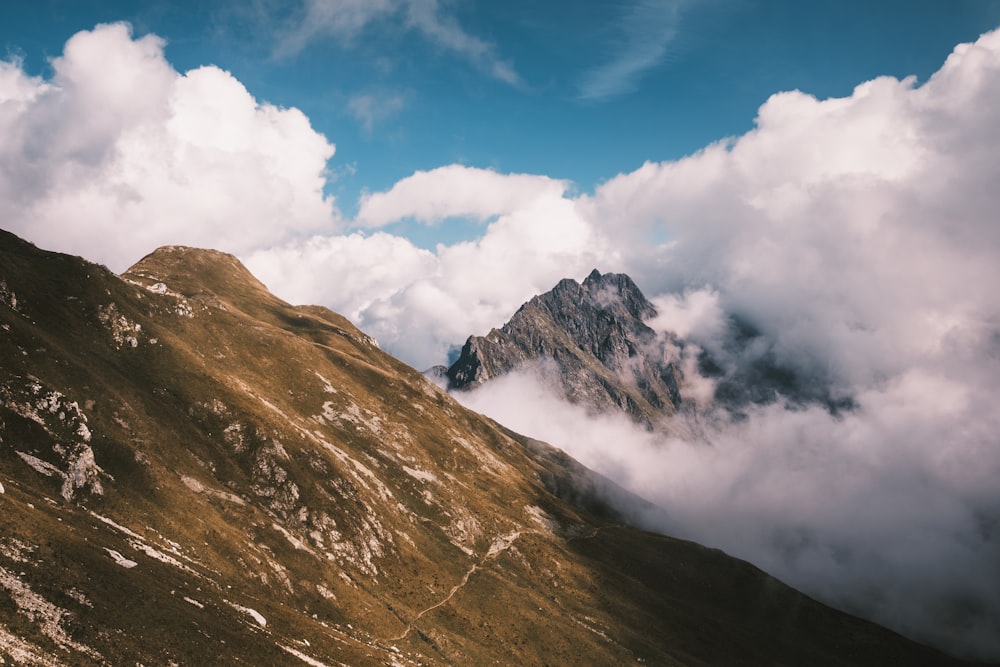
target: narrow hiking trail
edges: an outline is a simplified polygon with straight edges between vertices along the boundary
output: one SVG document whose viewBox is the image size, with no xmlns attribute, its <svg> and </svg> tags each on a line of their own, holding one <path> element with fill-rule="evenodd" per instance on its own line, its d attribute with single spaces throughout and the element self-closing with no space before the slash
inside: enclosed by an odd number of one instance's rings
<svg viewBox="0 0 1000 667">
<path fill-rule="evenodd" d="M 470 577 L 488 561 L 493 559 L 511 547 L 516 540 L 523 535 L 522 531 L 516 531 L 496 539 L 486 554 L 482 557 L 478 563 L 474 563 L 455 586 L 453 586 L 447 596 L 435 604 L 419 612 L 412 620 L 408 622 L 405 629 L 399 636 L 387 640 L 393 642 L 400 641 L 408 635 L 420 619 L 432 611 L 441 607 L 449 602 L 463 588 L 467 585 Z"/>
</svg>

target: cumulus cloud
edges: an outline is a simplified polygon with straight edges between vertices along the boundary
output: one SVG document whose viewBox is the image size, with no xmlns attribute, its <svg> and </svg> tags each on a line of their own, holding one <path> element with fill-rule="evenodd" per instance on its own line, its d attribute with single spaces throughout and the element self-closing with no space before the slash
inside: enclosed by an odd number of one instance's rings
<svg viewBox="0 0 1000 667">
<path fill-rule="evenodd" d="M 49 248 L 82 254 L 120 270 L 160 244 L 180 243 L 218 248 L 239 253 L 301 235 L 334 231 L 340 226 L 332 199 L 324 195 L 326 164 L 335 149 L 299 111 L 260 103 L 228 72 L 207 66 L 180 75 L 163 59 L 163 40 L 151 34 L 134 40 L 127 24 L 111 24 L 76 34 L 67 42 L 63 55 L 52 60 L 53 75 L 50 81 L 27 77 L 16 62 L 0 63 L 0 215 L 8 229 Z"/>
<path fill-rule="evenodd" d="M 316 236 L 304 241 L 263 249 L 244 255 L 244 263 L 262 282 L 277 289 L 284 298 L 296 303 L 331 305 L 340 313 L 356 322 L 362 321 L 366 312 L 372 305 L 391 298 L 404 286 L 418 278 L 433 275 L 438 265 L 436 257 L 428 251 L 419 249 L 405 239 L 381 233 L 365 237 L 356 233 L 343 236 Z"/>
<path fill-rule="evenodd" d="M 449 165 L 429 171 L 419 171 L 397 183 L 387 192 L 372 193 L 363 195 L 355 224 L 368 227 L 379 227 L 408 217 L 432 225 L 450 217 L 468 217 L 482 221 L 495 216 L 507 215 L 520 210 L 529 210 L 537 204 L 542 208 L 546 201 L 561 198 L 569 183 L 542 176 L 523 174 L 501 174 L 492 170 L 456 165 Z"/>
<path fill-rule="evenodd" d="M 948 335 L 964 328 L 993 327 L 997 316 L 990 285 L 997 283 L 998 236 L 986 202 L 995 198 L 988 183 L 998 175 L 996 123 L 982 110 L 995 107 L 998 86 L 996 68 L 1000 38 L 993 32 L 974 45 L 956 50 L 940 72 L 919 88 L 914 80 L 878 79 L 859 86 L 851 97 L 821 101 L 799 92 L 775 95 L 761 109 L 756 130 L 678 162 L 647 165 L 609 182 L 584 203 L 589 219 L 608 219 L 624 227 L 649 225 L 663 230 L 675 241 L 656 256 L 636 257 L 635 272 L 650 292 L 676 291 L 687 286 L 710 286 L 719 292 L 723 309 L 742 315 L 778 342 L 786 359 L 826 359 L 831 372 L 849 386 L 902 371 L 916 358 L 937 352 Z"/>
<path fill-rule="evenodd" d="M 365 29 L 375 22 L 401 19 L 403 29 L 415 31 L 439 48 L 459 56 L 491 77 L 511 85 L 521 85 L 520 77 L 511 63 L 501 58 L 492 44 L 466 31 L 452 15 L 442 10 L 437 0 L 305 0 L 300 16 L 281 34 L 276 50 L 276 56 L 285 57 L 298 53 L 314 41 L 331 36 L 348 46 L 352 45 Z"/>
<path fill-rule="evenodd" d="M 567 273 L 583 275 L 596 265 L 614 262 L 613 243 L 578 214 L 575 201 L 565 194 L 567 183 L 539 176 L 500 173 L 455 165 L 410 176 L 388 191 L 364 198 L 355 224 L 383 225 L 403 218 L 415 218 L 432 224 L 451 215 L 491 219 L 480 238 L 426 252 L 405 240 L 382 233 L 329 238 L 317 237 L 306 243 L 294 242 L 281 248 L 265 249 L 246 257 L 247 265 L 270 287 L 291 300 L 319 302 L 345 313 L 399 357 L 421 369 L 444 361 L 450 348 L 463 342 L 469 334 L 503 322 L 526 298 L 549 289 Z"/>
<path fill-rule="evenodd" d="M 615 45 L 615 52 L 608 61 L 587 71 L 579 84 L 579 96 L 581 100 L 602 101 L 634 91 L 645 73 L 661 64 L 666 56 L 669 45 L 677 36 L 681 11 L 687 0 L 635 0 L 624 8 L 617 27 L 619 33 Z"/>
</svg>

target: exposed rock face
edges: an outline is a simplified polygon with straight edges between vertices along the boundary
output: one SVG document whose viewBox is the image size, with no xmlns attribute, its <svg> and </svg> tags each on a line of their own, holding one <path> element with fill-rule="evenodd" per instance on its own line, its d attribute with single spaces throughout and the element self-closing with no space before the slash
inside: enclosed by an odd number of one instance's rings
<svg viewBox="0 0 1000 667">
<path fill-rule="evenodd" d="M 651 426 L 675 412 L 682 400 L 680 392 L 681 372 L 676 362 L 677 340 L 659 338 L 643 321 L 656 315 L 656 310 L 628 276 L 623 274 L 601 274 L 595 269 L 581 284 L 571 279 L 563 279 L 551 291 L 533 298 L 521 307 L 501 329 L 493 329 L 485 337 L 473 336 L 466 341 L 459 357 L 447 372 L 450 389 L 472 388 L 489 380 L 534 363 L 542 374 L 559 385 L 569 400 L 599 411 L 623 410 L 639 421 Z"/>
<path fill-rule="evenodd" d="M 47 389 L 34 377 L 13 376 L 0 383 L 0 406 L 9 413 L 9 433 L 25 433 L 15 452 L 25 463 L 41 474 L 61 481 L 60 495 L 67 501 L 72 501 L 83 491 L 95 495 L 103 495 L 102 478 L 106 480 L 111 477 L 97 465 L 90 444 L 91 436 L 86 416 L 76 401 L 71 401 L 59 391 Z"/>
<path fill-rule="evenodd" d="M 601 501 L 606 497 L 648 508 L 556 450 L 513 433 L 464 408 L 421 375 L 383 352 L 344 318 L 321 307 L 293 307 L 270 294 L 229 254 L 183 248 L 157 250 L 121 277 L 77 258 L 47 253 L 0 231 L 0 390 L 0 664 L 66 665 L 520 665 L 957 664 L 941 654 L 809 599 L 747 564 L 715 550 L 630 528 Z M 644 334 L 639 321 L 648 308 L 624 279 L 595 276 L 586 287 L 563 286 L 606 318 L 577 334 L 589 355 L 625 369 Z"/>
</svg>

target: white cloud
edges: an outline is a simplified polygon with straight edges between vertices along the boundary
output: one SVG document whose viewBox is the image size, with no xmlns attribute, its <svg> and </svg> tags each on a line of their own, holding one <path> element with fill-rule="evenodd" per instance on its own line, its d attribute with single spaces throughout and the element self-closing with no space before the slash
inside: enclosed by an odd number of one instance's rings
<svg viewBox="0 0 1000 667">
<path fill-rule="evenodd" d="M 493 78 L 511 85 L 521 85 L 521 80 L 512 64 L 498 56 L 493 45 L 466 31 L 453 16 L 443 11 L 437 0 L 305 0 L 301 16 L 281 35 L 276 51 L 277 56 L 285 57 L 298 53 L 314 41 L 330 36 L 349 46 L 373 23 L 401 18 L 403 29 L 416 31 L 438 48 L 454 53 Z"/>
<path fill-rule="evenodd" d="M 670 331 L 684 339 L 714 340 L 720 336 L 725 325 L 725 313 L 719 304 L 719 293 L 709 288 L 686 290 L 683 294 L 669 293 L 651 299 L 657 311 L 658 315 L 648 322 L 649 326 L 659 331 Z"/>
<path fill-rule="evenodd" d="M 976 71 L 960 78 L 950 71 L 960 63 L 953 57 L 941 72 L 918 89 L 912 80 L 879 79 L 859 87 L 851 98 L 819 101 L 799 93 L 776 95 L 761 109 L 758 128 L 728 145 L 719 144 L 678 163 L 651 164 L 607 183 L 587 204 L 592 219 L 612 219 L 623 225 L 661 225 L 673 240 L 664 257 L 638 270 L 652 291 L 709 284 L 720 293 L 724 309 L 752 316 L 753 323 L 781 342 L 788 354 L 825 358 L 844 381 L 851 384 L 896 371 L 937 348 L 943 335 L 954 326 L 979 326 L 998 315 L 988 285 L 996 284 L 998 240 L 986 202 L 996 200 L 987 182 L 1000 175 L 1000 166 L 982 148 L 997 144 L 997 129 L 982 117 L 982 109 L 992 102 L 999 82 L 981 57 L 961 64 Z M 996 61 L 997 33 L 982 38 L 976 52 L 990 45 Z"/>
<path fill-rule="evenodd" d="M 665 509 L 649 515 L 644 508 L 629 507 L 648 527 L 711 545 L 748 560 L 818 599 L 880 622 L 910 636 L 956 651 L 995 657 L 998 651 L 1000 537 L 994 534 L 999 504 L 994 480 L 1000 471 L 994 436 L 1000 426 L 987 386 L 997 380 L 997 363 L 976 385 L 964 377 L 914 370 L 857 396 L 858 409 L 836 418 L 819 407 L 790 411 L 777 404 L 752 410 L 744 421 L 731 421 L 720 415 L 674 426 L 674 437 L 651 433 L 620 415 L 594 416 L 562 400 L 531 371 L 507 375 L 472 392 L 455 394 L 463 403 L 517 431 L 559 446 L 579 461 Z"/>
<path fill-rule="evenodd" d="M 264 248 L 244 255 L 244 263 L 263 283 L 278 291 L 283 298 L 299 304 L 325 304 L 357 323 L 373 304 L 392 297 L 404 286 L 416 279 L 433 274 L 438 264 L 436 257 L 428 251 L 419 249 L 405 239 L 381 233 L 367 237 L 357 234 L 342 236 L 316 236 L 304 241 L 297 241 L 281 246 Z"/>
<path fill-rule="evenodd" d="M 676 38 L 682 9 L 687 0 L 634 0 L 622 13 L 618 27 L 618 35 L 614 54 L 606 63 L 586 71 L 579 86 L 579 97 L 584 100 L 601 101 L 619 96 L 634 91 L 643 75 L 663 62 L 667 54 L 669 44 Z"/>
<path fill-rule="evenodd" d="M 449 165 L 429 171 L 419 171 L 395 184 L 389 191 L 364 195 L 355 223 L 367 227 L 379 227 L 407 218 L 411 218 L 429 224 L 436 224 L 449 217 L 468 217 L 483 221 L 492 217 L 530 208 L 535 204 L 562 198 L 569 183 L 542 176 L 523 174 L 501 174 L 492 170 L 456 165 Z"/>
<path fill-rule="evenodd" d="M 213 247 L 239 253 L 304 234 L 335 231 L 339 224 L 332 200 L 323 195 L 327 162 L 335 148 L 321 135 L 317 134 L 300 111 L 258 103 L 233 76 L 215 67 L 204 67 L 180 75 L 163 58 L 163 41 L 152 35 L 133 40 L 127 24 L 112 24 L 79 33 L 68 41 L 63 55 L 52 62 L 54 76 L 49 82 L 26 77 L 17 63 L 5 63 L 0 70 L 0 100 L 4 100 L 0 114 L 0 212 L 7 228 L 47 248 L 79 253 L 120 270 L 159 245 L 177 243 Z"/>
<path fill-rule="evenodd" d="M 543 177 L 518 174 L 505 175 L 491 171 L 454 165 L 405 178 L 388 192 L 372 195 L 363 201 L 356 224 L 383 225 L 409 216 L 432 224 L 450 215 L 493 219 L 480 239 L 439 248 L 433 253 L 417 248 L 408 242 L 384 233 L 313 239 L 306 243 L 296 242 L 280 249 L 264 249 L 247 257 L 248 266 L 266 283 L 287 299 L 320 302 L 346 314 L 399 357 L 421 369 L 444 361 L 450 346 L 461 343 L 471 333 L 487 329 L 507 319 L 524 300 L 549 289 L 567 273 L 581 277 L 597 265 L 613 261 L 612 244 L 578 214 L 575 202 L 565 194 L 566 183 Z"/>
</svg>

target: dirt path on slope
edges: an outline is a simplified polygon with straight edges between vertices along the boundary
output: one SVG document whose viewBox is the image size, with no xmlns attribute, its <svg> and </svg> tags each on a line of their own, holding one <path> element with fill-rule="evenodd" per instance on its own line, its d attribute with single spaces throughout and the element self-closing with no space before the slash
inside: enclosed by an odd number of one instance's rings
<svg viewBox="0 0 1000 667">
<path fill-rule="evenodd" d="M 493 559 L 511 547 L 516 540 L 522 535 L 522 531 L 515 531 L 494 541 L 488 552 L 482 557 L 478 563 L 474 563 L 455 586 L 453 586 L 447 596 L 435 604 L 419 612 L 412 620 L 408 622 L 405 629 L 400 635 L 386 640 L 392 642 L 402 641 L 413 629 L 415 624 L 428 613 L 445 605 L 463 588 L 467 585 L 470 578 L 478 569 L 488 561 Z"/>
</svg>

